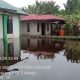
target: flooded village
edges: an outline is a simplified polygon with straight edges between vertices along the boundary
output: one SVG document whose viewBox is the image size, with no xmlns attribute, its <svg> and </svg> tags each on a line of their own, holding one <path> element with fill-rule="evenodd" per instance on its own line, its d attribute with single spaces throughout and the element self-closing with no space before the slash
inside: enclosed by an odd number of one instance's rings
<svg viewBox="0 0 80 80">
<path fill-rule="evenodd" d="M 80 71 L 80 20 L 78 19 L 75 20 L 75 24 L 74 21 L 72 18 L 73 22 L 69 23 L 71 22 L 65 17 L 59 16 L 59 13 L 58 15 L 54 15 L 47 12 L 48 13 L 38 14 L 37 12 L 39 11 L 36 11 L 32 13 L 26 12 L 25 9 L 20 9 L 15 7 L 3 0 L 0 0 L 0 80 L 80 80 L 80 75 L 79 77 Z M 43 4 L 48 5 L 48 4 L 53 5 L 53 0 L 50 4 L 50 2 L 41 1 L 43 2 L 37 2 L 35 3 L 39 5 Z M 42 5 L 41 7 L 43 7 Z M 31 10 L 32 12 L 32 9 Z"/>
</svg>

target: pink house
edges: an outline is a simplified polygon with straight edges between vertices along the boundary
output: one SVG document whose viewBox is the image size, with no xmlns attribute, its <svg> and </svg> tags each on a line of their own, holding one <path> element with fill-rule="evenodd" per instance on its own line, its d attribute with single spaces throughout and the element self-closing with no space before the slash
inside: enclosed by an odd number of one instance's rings
<svg viewBox="0 0 80 80">
<path fill-rule="evenodd" d="M 21 35 L 53 35 L 54 33 L 53 32 L 54 28 L 60 24 L 60 25 L 65 23 L 65 19 L 61 18 L 60 17 L 48 14 L 46 15 L 37 15 L 34 14 L 26 16 L 22 16 L 20 17 L 21 23 L 20 29 L 21 33 L 20 31 Z M 59 28 L 59 27 L 58 26 L 58 28 Z"/>
</svg>

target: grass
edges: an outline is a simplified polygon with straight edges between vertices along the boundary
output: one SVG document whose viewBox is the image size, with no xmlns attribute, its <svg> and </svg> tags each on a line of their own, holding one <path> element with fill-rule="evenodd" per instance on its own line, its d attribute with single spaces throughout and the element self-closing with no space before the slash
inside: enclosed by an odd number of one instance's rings
<svg viewBox="0 0 80 80">
<path fill-rule="evenodd" d="M 80 40 L 80 36 L 55 36 L 43 35 L 24 35 L 23 37 L 23 35 L 20 37 L 31 38 L 43 38 L 47 39 L 47 38 L 55 40 Z"/>
</svg>

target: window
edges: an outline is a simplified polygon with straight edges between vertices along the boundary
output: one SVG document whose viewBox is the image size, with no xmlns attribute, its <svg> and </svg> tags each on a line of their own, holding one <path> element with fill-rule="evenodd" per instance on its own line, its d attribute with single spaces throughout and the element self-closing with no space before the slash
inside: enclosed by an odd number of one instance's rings
<svg viewBox="0 0 80 80">
<path fill-rule="evenodd" d="M 30 23 L 27 23 L 27 32 L 30 32 Z"/>
<path fill-rule="evenodd" d="M 49 31 L 49 23 L 47 23 L 47 31 Z"/>
<path fill-rule="evenodd" d="M 37 32 L 39 32 L 39 23 L 37 23 Z"/>
<path fill-rule="evenodd" d="M 7 32 L 8 34 L 12 34 L 13 32 L 13 23 L 12 16 L 8 16 L 7 21 Z"/>
</svg>

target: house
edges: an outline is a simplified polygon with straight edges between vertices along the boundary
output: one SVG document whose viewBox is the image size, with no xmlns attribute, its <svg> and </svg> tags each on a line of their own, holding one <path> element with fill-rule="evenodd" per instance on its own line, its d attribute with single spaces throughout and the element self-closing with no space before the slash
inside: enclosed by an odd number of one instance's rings
<svg viewBox="0 0 80 80">
<path fill-rule="evenodd" d="M 26 15 L 26 13 L 19 9 L 13 6 L 2 0 L 0 0 L 0 39 L 1 39 L 6 36 L 9 38 L 19 38 L 20 30 L 19 31 L 20 27 L 20 15 Z"/>
<path fill-rule="evenodd" d="M 61 18 L 60 17 L 48 14 L 42 15 L 31 14 L 31 15 L 26 16 L 22 16 L 20 17 L 21 23 L 20 29 L 21 35 L 53 35 L 54 33 L 53 34 L 54 28 L 53 26 L 57 26 L 60 27 L 61 24 L 64 24 L 65 23 L 65 19 Z M 60 24 L 60 25 L 59 25 L 59 24 Z"/>
</svg>

